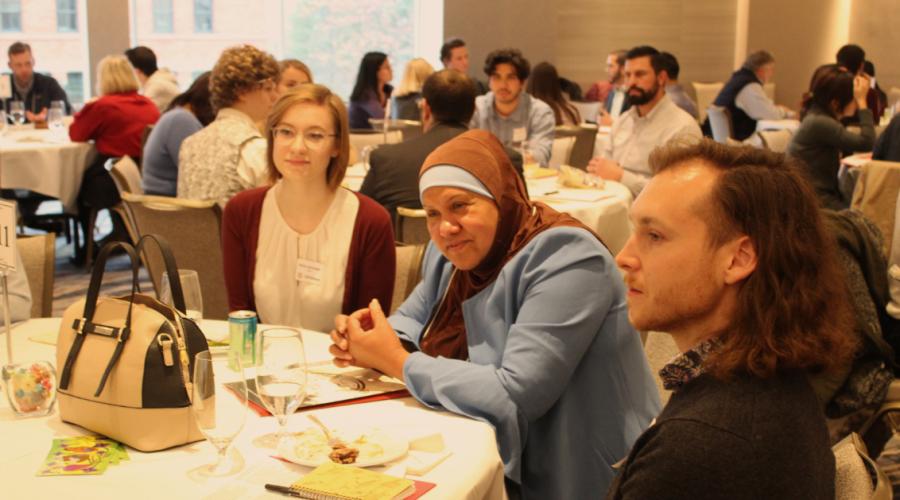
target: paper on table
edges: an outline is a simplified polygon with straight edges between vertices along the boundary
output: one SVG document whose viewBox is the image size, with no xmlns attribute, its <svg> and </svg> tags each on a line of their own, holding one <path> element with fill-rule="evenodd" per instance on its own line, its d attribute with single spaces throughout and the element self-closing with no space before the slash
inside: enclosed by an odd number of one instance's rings
<svg viewBox="0 0 900 500">
<path fill-rule="evenodd" d="M 870 153 L 860 153 L 848 156 L 842 159 L 840 162 L 848 166 L 857 168 L 862 166 L 870 162 L 872 154 Z"/>
<path fill-rule="evenodd" d="M 615 195 L 600 190 L 584 189 L 562 189 L 555 193 L 549 193 L 543 196 L 537 196 L 545 201 L 563 201 L 586 202 L 594 202 L 611 197 Z"/>
</svg>

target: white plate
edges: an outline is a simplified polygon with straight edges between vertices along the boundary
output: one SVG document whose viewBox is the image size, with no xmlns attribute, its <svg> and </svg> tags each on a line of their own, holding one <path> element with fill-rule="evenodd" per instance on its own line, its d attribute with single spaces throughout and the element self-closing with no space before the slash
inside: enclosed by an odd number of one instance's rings
<svg viewBox="0 0 900 500">
<path fill-rule="evenodd" d="M 359 449 L 360 452 L 356 462 L 348 465 L 359 467 L 367 467 L 379 465 L 404 457 L 408 451 L 408 442 L 403 439 L 390 435 L 379 429 L 371 428 L 351 433 L 338 431 L 335 434 L 351 447 Z M 315 427 L 310 427 L 300 432 L 293 434 L 291 439 L 287 439 L 280 445 L 278 450 L 279 456 L 293 463 L 310 467 L 315 467 L 331 461 L 328 455 L 332 450 L 321 430 Z"/>
</svg>

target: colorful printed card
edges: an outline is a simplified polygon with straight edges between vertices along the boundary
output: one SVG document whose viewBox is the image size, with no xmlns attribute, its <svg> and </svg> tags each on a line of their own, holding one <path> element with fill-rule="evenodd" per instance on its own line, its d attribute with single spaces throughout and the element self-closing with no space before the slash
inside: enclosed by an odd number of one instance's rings
<svg viewBox="0 0 900 500">
<path fill-rule="evenodd" d="M 129 459 L 127 452 L 122 444 L 108 438 L 89 436 L 79 436 L 69 438 L 55 439 L 42 467 L 36 475 L 42 476 L 63 475 L 89 475 L 102 474 L 109 465 L 116 465 L 122 461 Z"/>
</svg>

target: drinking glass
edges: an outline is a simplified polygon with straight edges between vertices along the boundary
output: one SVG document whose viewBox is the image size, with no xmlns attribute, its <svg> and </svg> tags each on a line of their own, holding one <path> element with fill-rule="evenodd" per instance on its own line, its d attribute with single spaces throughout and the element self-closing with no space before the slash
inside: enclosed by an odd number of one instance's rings
<svg viewBox="0 0 900 500">
<path fill-rule="evenodd" d="M 215 463 L 201 467 L 197 472 L 206 476 L 224 476 L 238 471 L 242 465 L 242 461 L 229 459 L 228 452 L 231 443 L 244 426 L 247 411 L 247 388 L 243 370 L 239 360 L 235 369 L 229 368 L 224 360 L 213 360 L 209 351 L 203 351 L 196 354 L 194 360 L 192 397 L 191 408 L 200 431 L 217 450 L 217 459 Z M 228 383 L 236 395 L 222 393 L 222 397 L 217 399 L 216 388 L 217 376 L 219 383 Z"/>
<path fill-rule="evenodd" d="M 184 295 L 186 312 L 185 315 L 190 319 L 197 321 L 201 320 L 203 316 L 203 307 L 199 276 L 196 270 L 184 269 L 178 269 L 178 273 Z M 171 290 L 170 279 L 167 272 L 164 272 L 162 276 L 159 297 L 160 301 L 170 306 L 174 307 Z"/>
<path fill-rule="evenodd" d="M 62 100 L 52 100 L 50 104 L 50 110 L 58 109 L 62 111 L 64 115 L 65 114 L 64 103 Z"/>
<path fill-rule="evenodd" d="M 288 436 L 287 427 L 288 418 L 302 403 L 305 397 L 307 377 L 305 352 L 301 332 L 295 328 L 271 328 L 261 332 L 257 340 L 258 363 L 255 369 L 255 378 L 257 393 L 267 410 L 276 417 L 279 427 L 277 434 L 264 435 L 257 441 L 262 447 L 276 448 L 280 442 Z"/>
<path fill-rule="evenodd" d="M 15 124 L 22 125 L 25 123 L 25 107 L 23 101 L 10 101 L 10 114 Z"/>
<path fill-rule="evenodd" d="M 5 110 L 0 109 L 0 135 L 4 135 L 8 129 L 9 122 L 7 114 Z"/>
<path fill-rule="evenodd" d="M 49 129 L 53 132 L 57 133 L 61 132 L 65 130 L 64 115 L 64 110 L 61 108 L 57 108 L 51 107 L 48 111 L 47 116 L 47 120 Z"/>
</svg>

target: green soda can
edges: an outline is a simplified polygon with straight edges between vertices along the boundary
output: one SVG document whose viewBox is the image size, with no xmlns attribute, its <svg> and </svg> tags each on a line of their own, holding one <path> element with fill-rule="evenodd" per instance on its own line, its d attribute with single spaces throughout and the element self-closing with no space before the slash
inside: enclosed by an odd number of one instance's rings
<svg viewBox="0 0 900 500">
<path fill-rule="evenodd" d="M 255 366 L 257 360 L 255 351 L 257 324 L 257 315 L 254 311 L 244 310 L 230 312 L 228 316 L 230 344 L 229 355 L 229 366 L 232 370 L 237 369 L 236 359 L 240 359 L 243 366 L 246 367 Z"/>
</svg>

